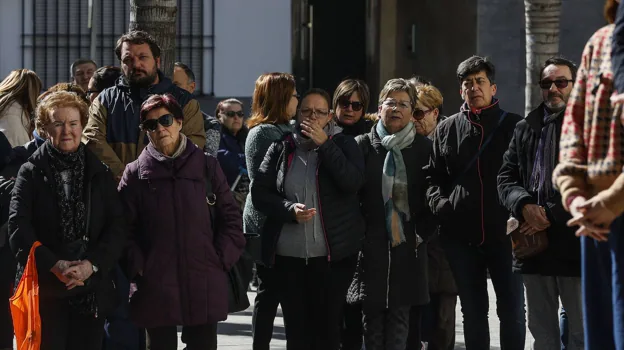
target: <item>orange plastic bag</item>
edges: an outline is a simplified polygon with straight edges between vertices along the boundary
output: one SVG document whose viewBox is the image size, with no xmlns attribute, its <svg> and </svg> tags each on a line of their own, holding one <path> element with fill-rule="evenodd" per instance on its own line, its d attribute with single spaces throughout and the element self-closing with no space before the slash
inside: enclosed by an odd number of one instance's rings
<svg viewBox="0 0 624 350">
<path fill-rule="evenodd" d="M 34 253 L 36 248 L 42 244 L 39 242 L 35 242 L 30 250 L 26 266 L 15 293 L 10 299 L 10 307 L 12 316 L 17 347 L 17 350 L 39 350 L 41 345 L 41 321 L 39 311 L 39 290 L 38 277 Z"/>
</svg>

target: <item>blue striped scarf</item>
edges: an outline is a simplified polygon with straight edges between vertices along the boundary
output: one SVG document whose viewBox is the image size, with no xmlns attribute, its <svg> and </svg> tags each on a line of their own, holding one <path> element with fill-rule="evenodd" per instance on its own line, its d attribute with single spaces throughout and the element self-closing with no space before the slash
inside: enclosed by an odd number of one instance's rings
<svg viewBox="0 0 624 350">
<path fill-rule="evenodd" d="M 408 197 L 408 190 L 407 173 L 401 150 L 412 144 L 415 136 L 414 126 L 411 122 L 400 131 L 394 134 L 389 134 L 381 122 L 377 122 L 376 130 L 381 139 L 382 145 L 388 152 L 384 161 L 382 176 L 382 197 L 384 202 L 386 222 L 386 226 L 389 236 L 389 240 L 392 247 L 396 247 L 406 241 L 405 235 L 403 229 L 403 220 L 410 221 L 410 211 Z"/>
</svg>

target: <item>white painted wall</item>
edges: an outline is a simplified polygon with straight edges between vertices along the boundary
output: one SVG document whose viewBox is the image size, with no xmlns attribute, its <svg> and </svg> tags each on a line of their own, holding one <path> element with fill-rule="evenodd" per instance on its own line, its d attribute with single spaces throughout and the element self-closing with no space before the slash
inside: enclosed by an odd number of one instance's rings
<svg viewBox="0 0 624 350">
<path fill-rule="evenodd" d="M 12 70 L 23 68 L 32 68 L 32 65 L 27 62 L 26 67 L 22 67 L 22 50 L 21 45 L 22 23 L 22 1 L 8 0 L 0 0 L 0 33 L 3 33 L 0 36 L 0 81 L 4 79 Z M 30 26 L 27 31 L 30 32 Z"/>
<path fill-rule="evenodd" d="M 215 53 L 214 92 L 217 97 L 242 96 L 252 96 L 255 82 L 259 75 L 268 72 L 291 72 L 291 37 L 292 33 L 291 24 L 291 0 L 215 0 Z"/>
</svg>

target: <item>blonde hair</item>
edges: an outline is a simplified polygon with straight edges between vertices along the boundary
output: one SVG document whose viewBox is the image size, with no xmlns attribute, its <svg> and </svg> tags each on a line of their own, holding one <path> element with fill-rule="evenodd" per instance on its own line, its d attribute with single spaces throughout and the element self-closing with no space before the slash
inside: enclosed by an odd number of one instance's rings
<svg viewBox="0 0 624 350">
<path fill-rule="evenodd" d="M 81 125 L 83 129 L 88 121 L 88 106 L 81 97 L 79 97 L 76 93 L 64 91 L 59 91 L 57 92 L 53 92 L 49 94 L 41 100 L 37 107 L 36 112 L 35 124 L 37 131 L 40 135 L 45 135 L 45 129 L 51 122 L 51 115 L 55 109 L 66 107 L 79 110 Z"/>
<path fill-rule="evenodd" d="M 22 108 L 22 124 L 29 134 L 34 130 L 34 125 L 31 116 L 34 112 L 37 104 L 37 98 L 42 86 L 42 82 L 35 72 L 28 69 L 18 69 L 11 72 L 0 84 L 0 117 L 11 104 L 18 102 Z"/>
<path fill-rule="evenodd" d="M 433 109 L 438 108 L 438 109 L 442 106 L 443 102 L 443 98 L 441 93 L 435 86 L 431 85 L 423 85 L 417 87 L 417 101 L 422 103 L 425 107 Z"/>
</svg>

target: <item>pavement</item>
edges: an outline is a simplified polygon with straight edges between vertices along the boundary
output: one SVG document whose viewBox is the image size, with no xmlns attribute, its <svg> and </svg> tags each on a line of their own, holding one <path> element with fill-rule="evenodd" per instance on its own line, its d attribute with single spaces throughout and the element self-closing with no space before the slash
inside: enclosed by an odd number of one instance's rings
<svg viewBox="0 0 624 350">
<path fill-rule="evenodd" d="M 252 346 L 251 323 L 253 306 L 244 311 L 230 315 L 227 320 L 220 323 L 218 327 L 218 348 L 229 350 L 251 350 Z M 490 280 L 488 280 L 488 288 L 490 311 L 490 329 L 491 345 L 490 349 L 500 349 L 499 326 L 499 322 L 496 312 L 496 303 L 495 294 Z M 280 307 L 274 323 L 274 331 L 271 346 L 272 350 L 286 350 L 285 331 L 282 312 Z M 465 349 L 463 328 L 460 304 L 458 299 L 456 326 L 456 341 L 455 350 L 460 350 Z M 525 349 L 529 350 L 532 339 L 527 328 L 527 338 L 525 344 Z M 253 305 L 256 293 L 249 291 L 248 295 L 251 305 Z M 184 345 L 180 339 L 178 347 L 179 350 L 184 350 Z M 178 337 L 181 337 L 181 330 L 179 330 Z"/>
<path fill-rule="evenodd" d="M 230 315 L 226 321 L 220 323 L 218 329 L 218 348 L 232 350 L 250 350 L 252 346 L 251 329 L 252 307 L 242 312 Z M 496 300 L 494 291 L 491 283 L 488 279 L 488 291 L 490 303 L 490 325 L 491 349 L 500 349 L 499 326 L 499 322 L 496 312 Z M 273 339 L 271 343 L 271 349 L 280 350 L 286 350 L 285 331 L 281 309 L 279 309 L 274 325 L 274 330 Z M 456 350 L 465 349 L 463 328 L 460 304 L 458 299 L 456 329 Z M 525 344 L 525 349 L 530 349 L 530 344 L 532 339 L 527 329 L 527 338 Z M 248 295 L 252 306 L 255 297 L 255 292 L 250 292 Z M 180 341 L 178 349 L 184 349 L 183 345 Z"/>
</svg>

